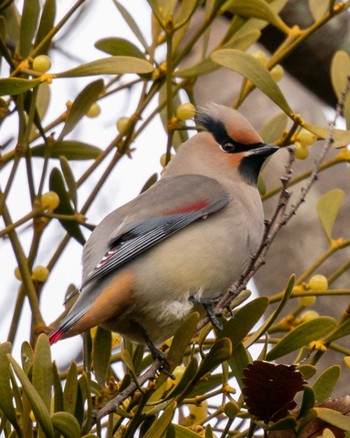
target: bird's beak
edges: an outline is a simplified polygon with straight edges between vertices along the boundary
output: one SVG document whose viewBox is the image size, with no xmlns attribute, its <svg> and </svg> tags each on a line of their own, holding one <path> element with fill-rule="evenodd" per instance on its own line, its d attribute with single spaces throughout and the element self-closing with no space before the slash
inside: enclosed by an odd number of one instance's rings
<svg viewBox="0 0 350 438">
<path fill-rule="evenodd" d="M 261 143 L 255 148 L 251 149 L 244 154 L 247 156 L 258 155 L 266 157 L 271 155 L 276 152 L 279 148 L 279 147 L 273 144 L 261 144 Z"/>
</svg>

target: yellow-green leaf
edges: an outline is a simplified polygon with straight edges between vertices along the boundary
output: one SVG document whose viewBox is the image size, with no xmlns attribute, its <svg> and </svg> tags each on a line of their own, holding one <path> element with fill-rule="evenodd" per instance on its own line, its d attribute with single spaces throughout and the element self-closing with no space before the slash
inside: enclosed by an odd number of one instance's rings
<svg viewBox="0 0 350 438">
<path fill-rule="evenodd" d="M 69 110 L 68 115 L 60 135 L 57 140 L 60 141 L 69 133 L 74 129 L 77 124 L 81 119 L 87 112 L 91 106 L 98 98 L 104 89 L 104 85 L 103 80 L 99 79 L 87 85 L 77 96 Z"/>
<path fill-rule="evenodd" d="M 176 402 L 171 402 L 164 411 L 162 415 L 156 420 L 147 432 L 144 437 L 145 438 L 162 438 L 164 437 L 164 433 L 171 422 L 172 418 L 173 418 L 176 406 Z"/>
<path fill-rule="evenodd" d="M 225 9 L 227 9 L 231 12 L 238 15 L 245 17 L 252 17 L 264 20 L 271 24 L 280 30 L 287 35 L 288 35 L 290 29 L 289 28 L 267 2 L 263 0 L 233 0 L 225 5 Z"/>
<path fill-rule="evenodd" d="M 51 397 L 51 392 L 53 381 L 52 363 L 51 358 L 50 344 L 48 338 L 46 334 L 40 334 L 38 338 L 37 342 L 35 346 L 33 358 L 32 382 L 34 386 L 38 392 L 46 407 L 49 412 L 50 407 Z"/>
<path fill-rule="evenodd" d="M 50 158 L 59 158 L 62 156 L 66 157 L 69 160 L 84 160 L 95 159 L 101 154 L 102 150 L 95 146 L 85 143 L 73 140 L 63 140 L 54 144 L 50 151 Z M 45 158 L 46 144 L 40 144 L 31 148 L 31 152 L 32 156 Z"/>
<path fill-rule="evenodd" d="M 336 148 L 341 148 L 350 144 L 350 130 L 334 129 L 333 132 L 333 139 L 334 141 L 333 146 Z M 318 139 L 329 139 L 329 128 L 325 128 L 310 124 L 311 123 L 303 122 L 302 126 L 311 132 L 317 135 Z"/>
<path fill-rule="evenodd" d="M 173 434 L 170 434 L 171 437 L 176 438 L 199 438 L 204 436 L 200 435 L 188 428 L 177 424 L 172 424 L 171 427 Z"/>
<path fill-rule="evenodd" d="M 282 92 L 276 83 L 272 78 L 267 68 L 260 63 L 250 54 L 234 49 L 224 49 L 213 52 L 211 59 L 215 62 L 240 74 L 250 81 L 274 102 L 287 114 L 291 114 L 292 111 Z"/>
<path fill-rule="evenodd" d="M 325 342 L 329 343 L 341 338 L 342 338 L 350 334 L 350 319 L 346 319 L 343 323 L 338 326 L 325 338 Z"/>
<path fill-rule="evenodd" d="M 34 47 L 36 47 L 53 28 L 56 14 L 56 0 L 46 0 L 43 9 L 41 16 L 40 21 L 35 41 Z M 37 55 L 42 54 L 46 54 L 50 48 L 52 41 L 53 40 L 49 40 L 46 44 L 45 43 L 37 53 Z"/>
<path fill-rule="evenodd" d="M 265 143 L 269 144 L 274 143 L 280 139 L 282 135 L 282 133 L 286 130 L 288 119 L 287 115 L 284 113 L 278 113 L 265 123 L 262 127 L 259 132 Z"/>
<path fill-rule="evenodd" d="M 52 423 L 50 418 L 49 413 L 44 403 L 39 394 L 27 376 L 18 364 L 12 357 L 10 354 L 7 354 L 8 359 L 14 371 L 22 385 L 24 393 L 25 393 L 31 405 L 34 414 L 36 419 L 39 423 L 45 433 L 47 438 L 50 438 L 54 436 L 54 432 Z"/>
<path fill-rule="evenodd" d="M 315 403 L 315 394 L 313 389 L 309 386 L 305 386 L 304 389 L 303 397 L 301 405 L 298 416 L 298 418 L 304 418 L 307 413 L 310 409 L 312 409 Z"/>
<path fill-rule="evenodd" d="M 329 6 L 329 0 L 309 0 L 309 7 L 313 17 L 315 21 L 319 20 L 325 15 L 328 10 Z"/>
<path fill-rule="evenodd" d="M 66 190 L 64 180 L 62 175 L 58 168 L 54 168 L 50 174 L 49 185 L 50 189 L 58 194 L 60 199 L 60 205 L 55 209 L 55 213 L 60 214 L 74 216 L 74 211 L 71 204 L 70 196 Z M 78 223 L 73 220 L 69 220 L 59 219 L 61 224 L 70 235 L 83 245 L 85 243 L 85 239 L 80 228 Z"/>
<path fill-rule="evenodd" d="M 218 338 L 226 337 L 230 339 L 232 344 L 232 350 L 234 351 L 236 347 L 240 344 L 250 331 L 263 315 L 268 306 L 269 302 L 268 297 L 260 297 L 249 302 L 240 308 L 230 320 L 224 325 L 223 330 L 218 333 Z"/>
<path fill-rule="evenodd" d="M 108 74 L 115 75 L 131 73 L 140 74 L 151 73 L 153 70 L 153 66 L 147 61 L 138 58 L 127 56 L 113 56 L 82 64 L 75 68 L 56 74 L 56 76 L 60 78 L 65 77 L 77 77 L 99 75 Z"/>
<path fill-rule="evenodd" d="M 30 369 L 33 363 L 33 350 L 29 342 L 26 341 L 22 343 L 21 348 L 21 356 L 22 368 L 27 375 L 28 375 Z"/>
<path fill-rule="evenodd" d="M 302 375 L 305 380 L 308 380 L 316 374 L 317 370 L 317 369 L 314 365 L 308 364 L 300 364 L 302 365 L 298 366 L 298 370 L 300 371 Z"/>
<path fill-rule="evenodd" d="M 318 407 L 314 408 L 313 409 L 313 410 L 316 414 L 318 419 L 322 420 L 327 423 L 345 431 L 350 432 L 350 417 L 346 416 L 339 412 L 328 408 Z"/>
<path fill-rule="evenodd" d="M 8 95 L 12 96 L 20 94 L 33 88 L 37 86 L 41 83 L 41 79 L 32 79 L 32 80 L 20 78 L 7 78 L 5 79 L 0 79 L 0 96 Z"/>
<path fill-rule="evenodd" d="M 32 41 L 37 27 L 40 9 L 39 0 L 32 0 L 28 1 L 23 1 L 23 7 L 20 28 L 20 42 L 19 51 L 23 58 L 28 56 L 31 50 L 32 45 Z"/>
<path fill-rule="evenodd" d="M 115 56 L 129 56 L 144 59 L 145 57 L 139 48 L 129 41 L 123 38 L 113 37 L 105 38 L 99 40 L 95 43 L 95 47 L 100 50 L 108 54 Z"/>
<path fill-rule="evenodd" d="M 11 386 L 10 381 L 10 366 L 7 357 L 11 350 L 11 345 L 8 341 L 4 343 L 0 344 L 0 407 L 4 417 L 9 421 L 17 432 L 17 436 L 21 436 L 21 430 L 17 420 L 17 415 L 13 403 L 13 395 Z"/>
<path fill-rule="evenodd" d="M 114 3 L 117 8 L 125 21 L 127 23 L 131 30 L 133 35 L 137 38 L 144 48 L 148 51 L 148 46 L 147 42 L 135 20 L 125 7 L 118 1 L 117 0 L 113 0 Z"/>
<path fill-rule="evenodd" d="M 241 389 L 244 387 L 243 380 L 242 382 L 243 371 L 248 365 L 251 360 L 251 358 L 248 352 L 244 347 L 242 343 L 241 343 L 235 348 L 234 353 L 228 362 L 235 378 Z"/>
<path fill-rule="evenodd" d="M 57 431 L 65 437 L 70 438 L 80 438 L 80 427 L 78 422 L 76 418 L 72 415 L 66 412 L 57 412 L 52 415 L 51 419 L 53 426 Z"/>
<path fill-rule="evenodd" d="M 338 99 L 342 99 L 341 95 L 346 91 L 347 81 L 350 74 L 350 57 L 348 53 L 344 51 L 340 50 L 334 54 L 331 64 L 331 78 L 333 87 L 335 92 Z M 343 111 L 344 116 L 346 120 L 347 129 L 350 129 L 350 96 L 348 91 L 345 99 Z"/>
<path fill-rule="evenodd" d="M 77 209 L 77 185 L 71 168 L 69 164 L 69 162 L 65 156 L 60 156 L 59 160 L 60 160 L 61 169 L 66 183 L 68 188 L 69 194 L 72 201 L 75 209 Z"/>
<path fill-rule="evenodd" d="M 329 241 L 332 241 L 332 231 L 335 221 L 344 198 L 344 193 L 340 188 L 336 188 L 322 195 L 319 199 L 317 203 L 316 209 L 324 231 Z"/>
<path fill-rule="evenodd" d="M 280 357 L 306 346 L 311 342 L 319 339 L 325 336 L 335 327 L 336 323 L 333 318 L 324 316 L 314 319 L 301 324 L 291 331 L 286 334 L 267 354 L 266 358 L 268 361 L 272 361 Z"/>
<path fill-rule="evenodd" d="M 77 364 L 74 362 L 72 362 L 68 372 L 67 378 L 65 384 L 63 395 L 64 407 L 64 411 L 73 415 L 74 415 L 76 407 L 77 402 L 78 382 Z"/>
<path fill-rule="evenodd" d="M 319 405 L 322 403 L 332 395 L 335 386 L 340 376 L 341 369 L 339 365 L 333 365 L 326 369 L 318 378 L 312 386 L 313 390 L 315 394 L 315 399 Z"/>
<path fill-rule="evenodd" d="M 192 382 L 193 387 L 203 376 L 209 373 L 213 370 L 219 365 L 226 361 L 231 357 L 232 353 L 232 347 L 230 339 L 226 337 L 216 340 L 209 352 L 205 357 L 200 364 L 199 368 L 195 377 Z"/>
<path fill-rule="evenodd" d="M 112 337 L 111 332 L 106 330 L 101 327 L 97 327 L 96 334 L 94 339 L 93 348 L 93 366 L 95 373 L 96 379 L 99 384 L 101 388 L 105 386 L 107 381 L 110 359 L 112 343 Z"/>
<path fill-rule="evenodd" d="M 57 367 L 56 363 L 54 361 L 52 366 L 53 372 L 53 377 L 54 397 L 54 410 L 55 412 L 59 411 L 63 411 L 64 407 L 63 395 L 63 391 L 61 381 Z"/>
</svg>

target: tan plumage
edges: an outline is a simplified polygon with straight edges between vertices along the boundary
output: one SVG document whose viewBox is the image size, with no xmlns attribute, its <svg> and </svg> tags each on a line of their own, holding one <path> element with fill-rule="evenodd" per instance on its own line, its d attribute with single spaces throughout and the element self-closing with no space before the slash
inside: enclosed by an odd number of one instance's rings
<svg viewBox="0 0 350 438">
<path fill-rule="evenodd" d="M 259 170 L 266 157 L 277 150 L 276 146 L 264 145 L 262 139 L 245 118 L 236 111 L 220 105 L 212 104 L 198 115 L 198 122 L 207 130 L 194 136 L 180 147 L 177 154 L 167 167 L 160 180 L 146 192 L 110 214 L 95 228 L 84 248 L 83 255 L 83 281 L 80 296 L 67 316 L 51 334 L 51 341 L 74 335 L 98 324 L 127 336 L 139 342 L 143 342 L 146 334 L 156 345 L 171 336 L 193 307 L 190 297 L 201 298 L 214 298 L 223 293 L 239 276 L 260 244 L 263 231 L 263 210 L 256 184 Z M 110 248 L 112 252 L 99 264 Z"/>
</svg>

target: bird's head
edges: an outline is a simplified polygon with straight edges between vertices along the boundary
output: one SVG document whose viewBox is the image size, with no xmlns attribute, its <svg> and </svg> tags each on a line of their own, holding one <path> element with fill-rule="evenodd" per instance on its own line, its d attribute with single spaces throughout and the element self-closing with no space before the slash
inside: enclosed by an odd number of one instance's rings
<svg viewBox="0 0 350 438">
<path fill-rule="evenodd" d="M 238 111 L 228 107 L 211 103 L 204 109 L 198 111 L 196 119 L 197 124 L 204 128 L 213 138 L 222 154 L 226 164 L 232 168 L 237 168 L 242 178 L 249 184 L 256 186 L 260 170 L 266 158 L 271 155 L 279 149 L 276 145 L 265 144 L 260 136 L 245 117 L 241 115 Z"/>
</svg>

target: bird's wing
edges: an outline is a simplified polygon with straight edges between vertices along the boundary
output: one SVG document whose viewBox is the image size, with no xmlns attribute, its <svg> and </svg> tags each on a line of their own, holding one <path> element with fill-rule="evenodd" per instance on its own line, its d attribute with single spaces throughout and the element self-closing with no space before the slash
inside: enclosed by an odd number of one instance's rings
<svg viewBox="0 0 350 438">
<path fill-rule="evenodd" d="M 142 203 L 152 199 L 156 206 L 149 205 L 149 216 L 137 221 L 130 219 L 127 225 L 119 226 L 110 238 L 108 244 L 109 248 L 97 265 L 84 279 L 81 289 L 92 281 L 103 277 L 150 248 L 193 222 L 206 217 L 224 208 L 228 202 L 228 196 L 220 184 L 213 179 L 197 175 L 179 177 L 163 180 L 165 184 L 160 184 L 155 189 L 153 194 L 151 189 L 149 194 L 140 201 L 140 206 L 142 210 Z M 171 197 L 170 201 L 166 202 L 161 208 L 156 207 L 163 204 L 158 200 Z M 169 191 L 169 186 L 180 184 L 175 190 Z M 138 206 L 136 201 L 133 209 L 137 217 Z"/>
</svg>

